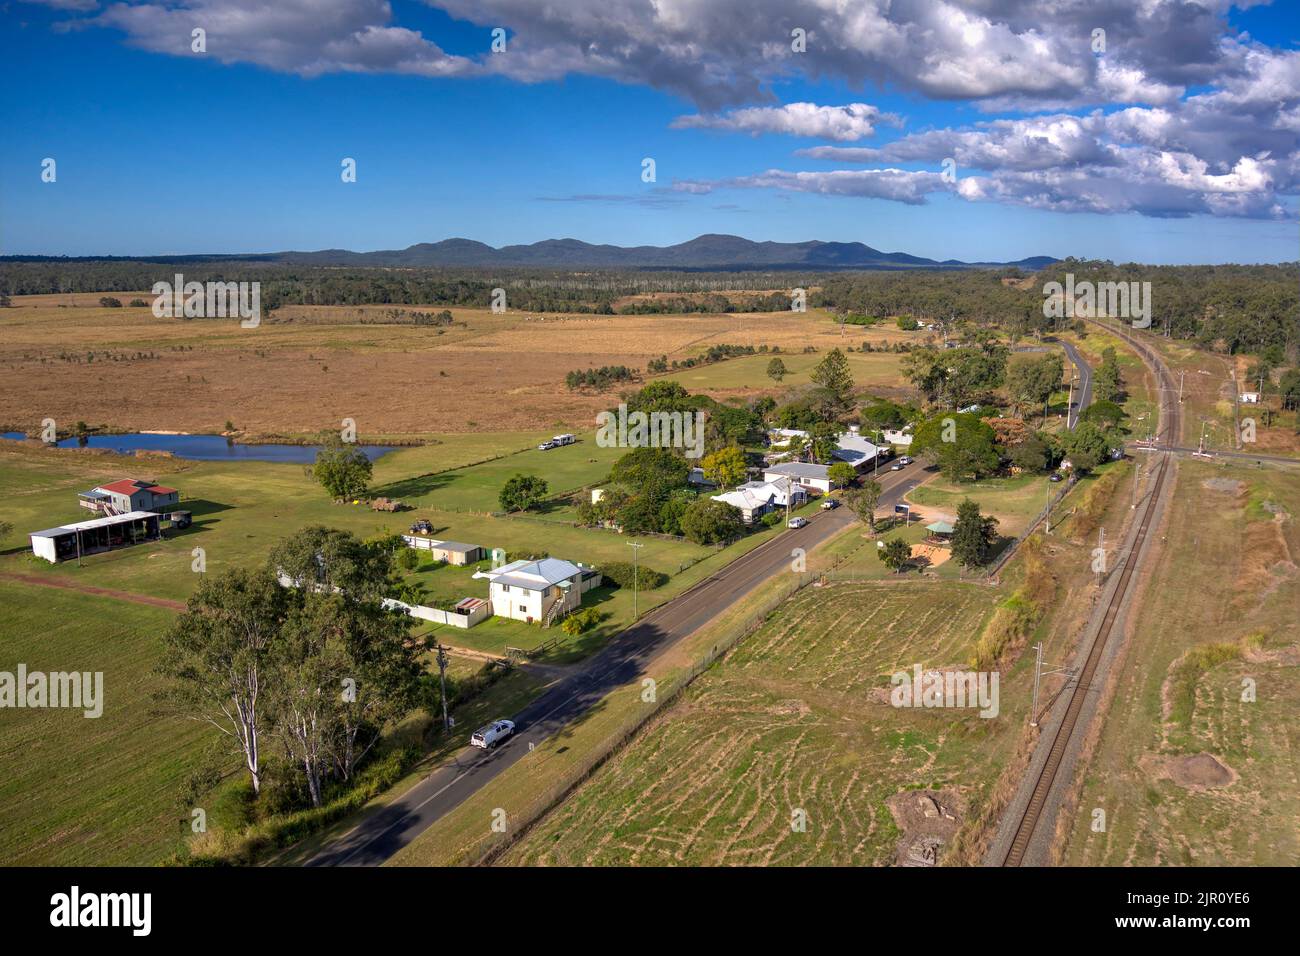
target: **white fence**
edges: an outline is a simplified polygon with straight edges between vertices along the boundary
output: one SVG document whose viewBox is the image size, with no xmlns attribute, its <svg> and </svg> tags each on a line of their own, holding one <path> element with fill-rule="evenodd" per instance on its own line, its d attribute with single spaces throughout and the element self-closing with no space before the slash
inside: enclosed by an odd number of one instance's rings
<svg viewBox="0 0 1300 956">
<path fill-rule="evenodd" d="M 484 602 L 467 613 L 448 611 L 421 605 L 412 605 L 387 597 L 383 602 L 385 608 L 403 610 L 413 617 L 439 624 L 444 624 L 465 629 L 471 628 L 491 615 L 490 603 Z"/>
<path fill-rule="evenodd" d="M 385 598 L 381 601 L 385 609 L 396 609 L 405 611 L 410 616 L 435 623 L 444 624 L 465 629 L 472 627 L 484 620 L 492 614 L 490 602 L 484 602 L 465 614 L 454 611 L 446 611 L 421 605 L 411 605 L 393 598 Z M 288 588 L 297 588 L 299 584 L 281 569 L 276 576 L 281 586 Z"/>
</svg>

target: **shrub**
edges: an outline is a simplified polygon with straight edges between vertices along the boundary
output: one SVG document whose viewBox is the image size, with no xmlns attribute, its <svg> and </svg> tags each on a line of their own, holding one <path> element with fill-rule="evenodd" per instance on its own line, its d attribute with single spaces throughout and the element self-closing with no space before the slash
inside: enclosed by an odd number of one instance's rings
<svg viewBox="0 0 1300 956">
<path fill-rule="evenodd" d="M 499 494 L 499 503 L 503 511 L 510 512 L 524 511 L 538 507 L 542 502 L 548 493 L 548 484 L 546 480 L 534 475 L 517 474 L 506 481 Z"/>
<path fill-rule="evenodd" d="M 613 562 L 601 566 L 600 570 L 606 580 L 619 587 L 632 587 L 634 578 L 634 564 L 626 562 Z M 638 565 L 635 569 L 637 588 L 641 590 L 652 590 L 662 586 L 670 579 L 668 575 L 643 565 Z"/>
<path fill-rule="evenodd" d="M 599 622 L 600 614 L 596 608 L 591 607 L 576 611 L 564 619 L 561 625 L 563 631 L 567 634 L 575 636 L 584 632 L 595 626 Z"/>
<path fill-rule="evenodd" d="M 505 556 L 508 563 L 520 560 L 531 561 L 544 559 L 550 557 L 549 552 L 545 551 L 538 552 L 526 551 L 507 551 Z"/>
<path fill-rule="evenodd" d="M 416 549 L 407 547 L 399 553 L 398 560 L 399 565 L 404 569 L 410 571 L 418 567 L 420 563 L 420 554 Z"/>
<path fill-rule="evenodd" d="M 1056 590 L 1056 580 L 1045 560 L 1042 535 L 1034 534 L 1021 545 L 1024 558 L 1025 576 L 1022 585 L 1014 593 L 998 606 L 972 651 L 971 664 L 975 670 L 990 670 L 1006 659 L 1012 659 L 1024 645 L 1044 616 Z"/>
</svg>

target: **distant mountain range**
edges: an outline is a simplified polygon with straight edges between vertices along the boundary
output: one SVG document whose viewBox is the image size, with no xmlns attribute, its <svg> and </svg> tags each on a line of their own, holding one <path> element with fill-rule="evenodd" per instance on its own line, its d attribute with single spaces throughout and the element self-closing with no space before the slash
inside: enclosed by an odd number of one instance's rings
<svg viewBox="0 0 1300 956">
<path fill-rule="evenodd" d="M 261 262 L 302 265 L 395 268 L 441 267 L 454 268 L 508 267 L 550 269 L 588 268 L 728 271 L 766 269 L 842 270 L 951 269 L 1013 266 L 1035 272 L 1060 260 L 1049 256 L 1032 256 L 1012 262 L 966 262 L 952 259 L 940 261 L 899 252 L 885 253 L 859 242 L 757 242 L 731 235 L 708 234 L 667 247 L 596 245 L 573 239 L 558 239 L 495 248 L 481 242 L 460 238 L 413 245 L 404 249 L 363 252 L 335 249 L 307 252 L 293 251 L 238 255 L 95 257 L 4 256 L 0 261 L 88 261 L 100 259 L 169 263 L 202 262 Z"/>
</svg>

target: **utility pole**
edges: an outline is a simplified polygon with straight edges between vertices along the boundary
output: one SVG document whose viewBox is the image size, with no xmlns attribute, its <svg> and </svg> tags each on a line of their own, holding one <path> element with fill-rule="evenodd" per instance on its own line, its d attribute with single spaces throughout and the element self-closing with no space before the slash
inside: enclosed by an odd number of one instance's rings
<svg viewBox="0 0 1300 956">
<path fill-rule="evenodd" d="M 1234 392 L 1234 403 L 1233 407 L 1234 415 L 1234 443 L 1233 447 L 1237 449 L 1241 449 L 1240 433 L 1241 435 L 1239 406 L 1240 402 L 1240 395 L 1239 384 L 1235 377 L 1235 368 L 1230 373 L 1233 384 Z"/>
<path fill-rule="evenodd" d="M 1055 674 L 1063 674 L 1072 675 L 1072 671 L 1068 668 L 1059 668 L 1044 670 L 1043 645 L 1041 641 L 1035 645 L 1036 654 L 1033 693 L 1030 715 L 1030 726 L 1035 728 L 1039 726 L 1038 717 L 1038 708 L 1041 678 Z"/>
<path fill-rule="evenodd" d="M 1101 552 L 1102 562 L 1102 567 L 1104 567 L 1105 559 L 1105 541 L 1104 526 L 1100 526 L 1098 536 L 1098 547 Z M 1103 572 L 1100 567 L 1097 571 L 1097 586 L 1100 588 L 1102 581 L 1102 576 Z"/>
<path fill-rule="evenodd" d="M 1076 369 L 1072 365 L 1071 372 L 1071 377 L 1069 383 L 1069 391 L 1067 401 L 1067 430 L 1072 429 L 1073 395 L 1073 389 Z"/>
<path fill-rule="evenodd" d="M 1052 484 L 1049 480 L 1046 485 L 1047 491 L 1047 496 L 1045 516 L 1045 534 L 1050 534 L 1051 529 L 1050 518 L 1050 514 L 1052 502 Z"/>
<path fill-rule="evenodd" d="M 1135 457 L 1135 470 L 1133 488 L 1133 495 L 1131 507 L 1131 510 L 1135 510 L 1137 504 L 1138 482 L 1140 471 L 1140 459 Z"/>
<path fill-rule="evenodd" d="M 1183 391 L 1185 370 L 1180 370 L 1180 382 L 1178 400 L 1180 405 L 1183 403 Z"/>
<path fill-rule="evenodd" d="M 1043 646 L 1041 641 L 1035 644 L 1036 655 L 1035 662 L 1034 680 L 1030 718 L 1030 727 L 1038 727 L 1037 715 L 1043 658 Z"/>
<path fill-rule="evenodd" d="M 444 726 L 444 733 L 449 732 L 450 727 L 448 710 L 445 673 L 448 662 L 448 657 L 444 646 L 439 642 L 437 648 L 437 662 L 440 673 L 442 706 Z"/>
<path fill-rule="evenodd" d="M 639 583 L 638 558 L 638 552 L 645 545 L 635 542 L 628 542 L 629 547 L 633 548 L 634 556 L 634 574 L 633 578 L 634 592 L 634 599 L 633 620 L 635 621 L 638 615 L 638 587 Z"/>
</svg>

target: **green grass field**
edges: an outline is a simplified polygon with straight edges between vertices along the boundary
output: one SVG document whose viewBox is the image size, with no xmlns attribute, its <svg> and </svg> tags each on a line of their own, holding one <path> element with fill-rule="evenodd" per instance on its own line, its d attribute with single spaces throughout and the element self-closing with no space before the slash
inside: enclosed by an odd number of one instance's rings
<svg viewBox="0 0 1300 956">
<path fill-rule="evenodd" d="M 843 584 L 801 592 L 686 691 L 685 695 L 509 851 L 501 862 L 521 864 L 602 865 L 872 865 L 891 861 L 900 834 L 884 801 L 902 789 L 959 787 L 969 813 L 996 775 L 996 767 L 1019 733 L 1019 719 L 1005 707 L 999 718 L 985 721 L 969 711 L 897 710 L 879 698 L 891 672 L 914 665 L 941 666 L 962 662 L 993 604 L 994 594 L 974 586 L 944 582 L 895 588 L 873 584 Z M 806 833 L 791 828 L 794 810 L 807 813 Z"/>
<path fill-rule="evenodd" d="M 81 711 L 58 709 L 6 709 L 0 713 L 0 753 L 5 754 L 5 772 L 0 777 L 0 863 L 7 865 L 154 864 L 180 846 L 182 812 L 176 797 L 212 732 L 187 721 L 152 716 L 152 695 L 160 685 L 153 673 L 161 648 L 159 636 L 173 618 L 166 610 L 58 590 L 32 588 L 0 580 L 0 602 L 4 608 L 2 669 L 12 672 L 20 661 L 31 671 L 101 671 L 104 676 L 103 716 L 85 719 Z"/>
<path fill-rule="evenodd" d="M 537 451 L 534 441 L 523 450 L 466 467 L 442 470 L 438 459 L 422 449 L 401 450 L 381 458 L 376 470 L 374 489 L 376 493 L 398 498 L 411 506 L 447 511 L 493 512 L 500 509 L 498 495 L 505 482 L 516 473 L 538 475 L 546 480 L 552 495 L 581 488 L 603 479 L 625 449 L 598 447 L 593 435 L 586 435 L 579 443 L 546 451 Z M 511 447 L 504 439 L 497 447 L 498 453 Z M 418 473 L 427 460 L 430 471 Z M 390 478 L 395 472 L 405 477 Z"/>
<path fill-rule="evenodd" d="M 245 565 L 261 561 L 275 543 L 303 527 L 316 523 L 346 529 L 362 536 L 404 530 L 417 518 L 429 518 L 440 537 L 516 552 L 547 551 L 556 557 L 592 564 L 631 559 L 625 536 L 531 516 L 492 516 L 496 491 L 507 476 L 521 470 L 548 478 L 554 491 L 573 489 L 605 475 L 611 455 L 604 450 L 594 465 L 585 444 L 547 453 L 527 452 L 473 469 L 456 469 L 440 480 L 463 504 L 483 507 L 482 513 L 442 511 L 436 505 L 392 514 L 375 512 L 364 505 L 334 504 L 299 465 L 252 462 L 142 462 L 111 456 L 29 454 L 20 447 L 0 445 L 0 483 L 16 490 L 7 500 L 4 517 L 15 529 L 3 545 L 16 552 L 0 557 L 0 571 L 63 577 L 93 585 L 183 601 L 195 587 L 192 549 L 203 547 L 208 574 L 235 564 Z M 105 481 L 132 475 L 156 476 L 182 490 L 182 506 L 194 512 L 194 524 L 156 544 L 89 556 L 81 569 L 73 562 L 52 566 L 26 552 L 26 532 L 90 517 L 77 503 L 76 492 Z M 715 549 L 672 540 L 653 539 L 640 554 L 645 563 L 671 574 L 714 553 Z M 416 448 L 391 452 L 376 467 L 376 485 L 431 466 L 432 449 Z M 447 596 L 486 593 L 484 582 L 473 582 L 473 590 Z M 462 449 L 461 461 L 483 449 Z M 426 497 L 437 499 L 441 493 L 433 490 Z"/>
<path fill-rule="evenodd" d="M 736 390 L 748 388 L 758 390 L 809 384 L 812 369 L 825 357 L 826 348 L 817 353 L 782 352 L 777 355 L 763 354 L 727 360 L 700 367 L 673 371 L 659 377 L 678 382 L 692 392 L 716 390 Z M 861 387 L 902 385 L 899 369 L 901 354 L 882 352 L 854 352 L 847 355 L 850 369 L 856 384 Z M 767 376 L 767 367 L 774 357 L 780 357 L 787 369 L 787 374 L 779 384 Z M 854 337 L 854 329 L 850 329 L 843 344 L 858 347 L 863 336 Z M 900 332 L 898 339 L 905 338 Z"/>
<path fill-rule="evenodd" d="M 907 500 L 914 504 L 916 513 L 924 524 L 934 520 L 933 516 L 941 514 L 953 518 L 963 499 L 968 498 L 979 504 L 981 513 L 999 518 L 998 534 L 1013 537 L 1021 533 L 1046 504 L 1049 487 L 1054 491 L 1062 486 L 1050 483 L 1045 475 L 1023 474 L 1015 477 L 991 479 L 965 483 L 951 482 L 939 475 L 907 495 Z"/>
<path fill-rule="evenodd" d="M 198 583 L 192 549 L 203 548 L 208 573 L 259 563 L 278 541 L 307 525 L 322 524 L 366 535 L 406 529 L 415 517 L 428 517 L 442 537 L 520 552 L 541 552 L 594 565 L 631 559 L 628 535 L 571 526 L 555 515 L 492 517 L 497 483 L 517 470 L 543 475 L 557 492 L 581 487 L 605 475 L 614 450 L 597 449 L 592 441 L 546 453 L 531 451 L 535 436 L 510 433 L 498 436 L 449 436 L 442 444 L 398 450 L 377 463 L 374 483 L 429 480 L 423 476 L 446 469 L 415 510 L 390 515 L 352 504 L 334 504 L 298 465 L 251 462 L 193 462 L 167 458 L 135 459 L 66 450 L 56 452 L 0 441 L 0 487 L 6 490 L 3 518 L 15 527 L 0 545 L 0 587 L 6 610 L 0 668 L 104 670 L 111 707 L 96 721 L 57 712 L 11 712 L 0 728 L 1 752 L 28 756 L 0 793 L 11 795 L 0 813 L 0 861 L 36 863 L 147 863 L 160 861 L 178 845 L 169 815 L 179 787 L 214 731 L 150 718 L 149 699 L 160 686 L 152 671 L 172 610 L 13 580 L 13 576 L 41 576 L 79 587 L 100 588 L 177 601 L 185 601 Z M 87 518 L 75 495 L 94 485 L 125 476 L 156 478 L 182 490 L 182 507 L 194 511 L 194 526 L 157 542 L 52 566 L 30 554 L 27 532 Z M 492 618 L 472 630 L 421 625 L 447 644 L 500 654 L 508 647 L 532 648 L 557 637 L 562 643 L 547 660 L 568 663 L 588 655 L 632 620 L 632 594 L 603 586 L 588 598 L 603 612 L 599 626 L 578 638 L 518 622 Z M 673 575 L 667 586 L 638 595 L 642 614 L 778 532 L 756 533 L 722 551 L 675 540 L 643 538 L 640 563 Z M 487 596 L 486 582 L 472 579 L 473 567 L 426 567 L 411 576 L 426 586 L 429 597 Z M 541 686 L 533 680 L 495 686 L 473 712 L 512 712 Z M 451 493 L 468 511 L 441 511 L 423 504 Z M 514 451 L 523 439 L 531 449 L 475 468 L 465 466 L 482 458 Z"/>
</svg>

